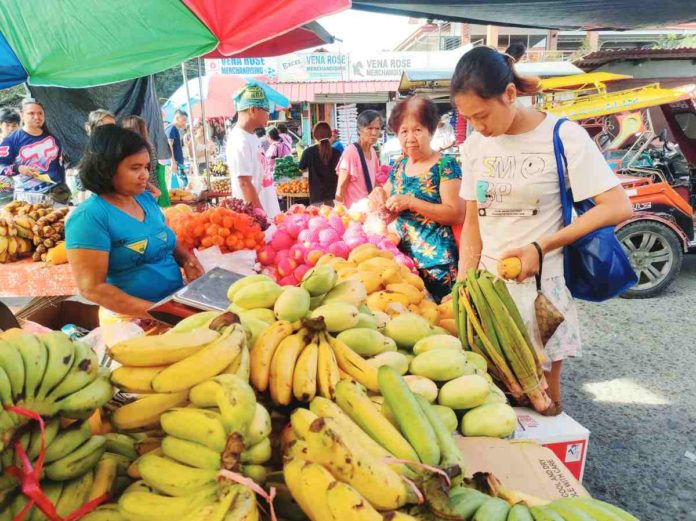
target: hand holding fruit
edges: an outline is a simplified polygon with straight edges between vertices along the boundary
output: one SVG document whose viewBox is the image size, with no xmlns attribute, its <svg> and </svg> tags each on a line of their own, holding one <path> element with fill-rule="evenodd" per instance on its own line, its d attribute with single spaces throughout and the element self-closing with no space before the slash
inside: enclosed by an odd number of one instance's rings
<svg viewBox="0 0 696 521">
<path fill-rule="evenodd" d="M 382 187 L 376 187 L 369 195 L 369 206 L 370 210 L 374 211 L 378 211 L 384 208 L 387 200 L 387 195 L 385 191 Z"/>
<path fill-rule="evenodd" d="M 410 210 L 414 200 L 413 196 L 407 195 L 396 195 L 389 197 L 386 201 L 386 206 L 388 210 L 394 213 L 399 213 L 403 211 Z"/>
<path fill-rule="evenodd" d="M 539 273 L 540 267 L 540 260 L 539 255 L 535 247 L 531 244 L 523 247 L 505 251 L 501 256 L 503 260 L 498 267 L 498 271 L 501 277 L 509 280 L 513 279 L 520 283 L 526 280 L 526 279 Z M 509 258 L 517 258 L 519 265 L 519 269 L 510 270 L 510 273 L 501 271 L 502 265 L 507 262 L 510 264 L 515 263 Z M 512 268 L 518 268 L 513 265 Z M 518 274 L 515 276 L 515 271 Z"/>
</svg>

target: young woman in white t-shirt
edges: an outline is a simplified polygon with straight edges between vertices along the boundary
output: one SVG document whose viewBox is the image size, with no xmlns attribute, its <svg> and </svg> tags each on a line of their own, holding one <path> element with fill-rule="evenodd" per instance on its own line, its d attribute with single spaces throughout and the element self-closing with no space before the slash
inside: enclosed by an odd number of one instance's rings
<svg viewBox="0 0 696 521">
<path fill-rule="evenodd" d="M 545 346 L 547 360 L 551 363 L 545 367 L 550 396 L 554 402 L 553 413 L 561 410 L 560 380 L 562 360 L 580 354 L 579 327 L 575 305 L 564 281 L 562 248 L 600 227 L 618 224 L 632 215 L 632 208 L 627 196 L 596 146 L 584 129 L 572 121 L 561 124 L 560 132 L 568 162 L 568 178 L 575 201 L 593 198 L 597 205 L 567 227 L 563 226 L 559 183 L 553 147 L 553 129 L 559 118 L 516 103 L 518 96 L 536 94 L 539 80 L 517 76 L 512 57 L 487 47 L 478 47 L 465 54 L 458 63 L 451 82 L 452 101 L 463 117 L 467 119 L 475 131 L 462 146 L 462 186 L 460 195 L 466 202 L 466 214 L 461 238 L 459 277 L 464 277 L 468 269 L 483 266 L 494 272 L 497 258 L 518 257 L 522 265 L 521 275 L 508 286 L 531 332 L 536 331 L 534 316 L 534 300 L 537 294 L 534 275 L 539 272 L 540 260 L 535 242 L 543 253 L 542 290 L 564 316 L 565 320 Z M 536 338 L 537 349 L 543 348 L 537 334 Z"/>
</svg>

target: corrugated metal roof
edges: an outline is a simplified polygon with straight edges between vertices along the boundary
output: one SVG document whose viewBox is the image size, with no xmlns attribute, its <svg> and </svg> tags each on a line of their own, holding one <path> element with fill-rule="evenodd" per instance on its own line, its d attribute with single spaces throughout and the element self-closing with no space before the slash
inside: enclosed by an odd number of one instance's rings
<svg viewBox="0 0 696 521">
<path fill-rule="evenodd" d="M 639 60 L 692 59 L 696 59 L 696 48 L 684 47 L 669 49 L 623 49 L 596 51 L 588 54 L 575 61 L 574 64 L 581 68 L 598 67 L 610 62 L 622 60 Z"/>
<path fill-rule="evenodd" d="M 347 82 L 304 82 L 282 83 L 272 83 L 273 88 L 287 97 L 293 102 L 315 102 L 317 95 L 335 94 L 339 96 L 343 94 L 384 93 L 398 91 L 399 81 L 367 81 Z"/>
</svg>

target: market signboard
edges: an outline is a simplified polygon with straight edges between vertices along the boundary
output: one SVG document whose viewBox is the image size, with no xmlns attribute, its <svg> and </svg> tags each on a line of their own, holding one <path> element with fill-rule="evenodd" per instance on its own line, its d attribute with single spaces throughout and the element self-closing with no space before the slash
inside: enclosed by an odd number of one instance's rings
<svg viewBox="0 0 696 521">
<path fill-rule="evenodd" d="M 205 59 L 206 75 L 219 74 L 224 74 L 235 75 L 247 78 L 255 78 L 264 77 L 272 79 L 277 76 L 277 58 L 226 58 L 222 59 Z"/>
<path fill-rule="evenodd" d="M 349 79 L 349 56 L 345 54 L 333 53 L 316 53 L 300 54 L 296 54 L 278 58 L 278 80 L 282 82 L 317 81 L 345 81 Z"/>
</svg>

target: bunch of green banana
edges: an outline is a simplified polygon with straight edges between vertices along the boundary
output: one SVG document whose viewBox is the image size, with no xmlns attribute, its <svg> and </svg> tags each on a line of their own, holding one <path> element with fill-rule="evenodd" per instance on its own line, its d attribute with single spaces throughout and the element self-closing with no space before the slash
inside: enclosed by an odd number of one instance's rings
<svg viewBox="0 0 696 521">
<path fill-rule="evenodd" d="M 29 419 L 3 409 L 8 406 L 17 406 L 37 413 L 45 417 L 61 416 L 66 418 L 83 419 L 92 415 L 96 409 L 104 405 L 112 396 L 112 389 L 107 377 L 99 374 L 99 366 L 95 353 L 85 344 L 72 341 L 61 332 L 52 332 L 33 335 L 20 330 L 9 330 L 0 336 L 0 405 L 4 406 L 0 413 L 0 450 L 6 446 L 17 429 L 27 423 Z"/>
</svg>

